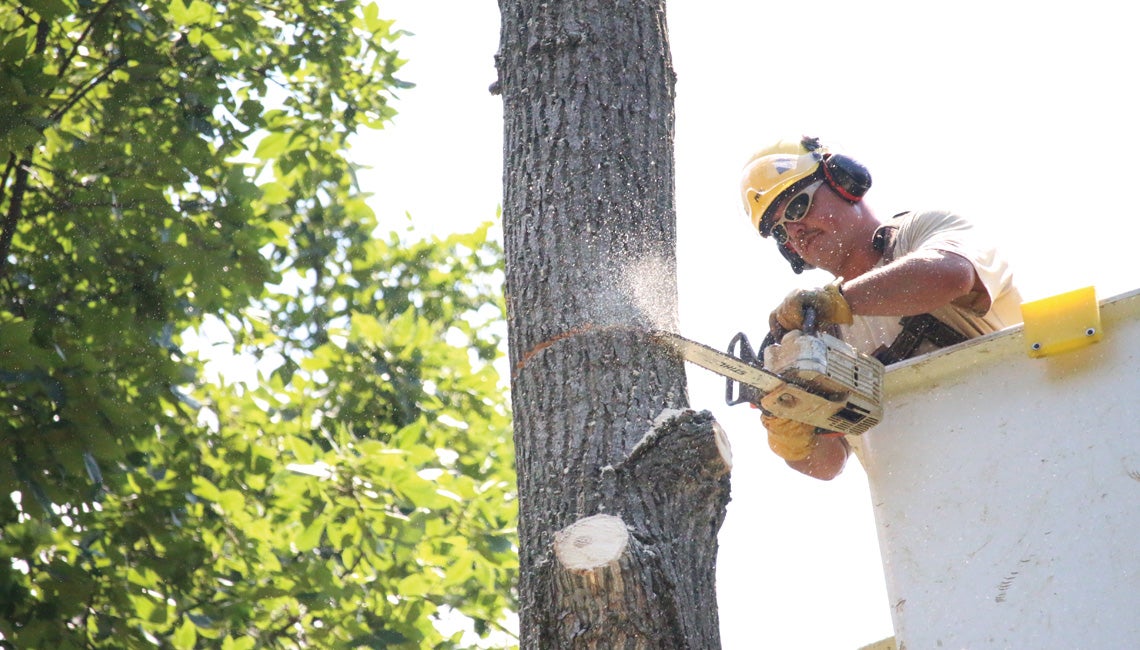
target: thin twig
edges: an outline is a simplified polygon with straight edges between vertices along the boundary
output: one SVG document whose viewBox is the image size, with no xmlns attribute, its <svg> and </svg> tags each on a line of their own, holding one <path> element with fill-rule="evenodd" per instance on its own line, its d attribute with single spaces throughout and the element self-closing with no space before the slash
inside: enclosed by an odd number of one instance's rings
<svg viewBox="0 0 1140 650">
<path fill-rule="evenodd" d="M 62 63 L 56 76 L 62 79 L 72 62 L 76 57 L 80 48 L 92 31 L 96 22 L 115 4 L 110 0 L 107 1 L 91 18 L 88 22 L 86 28 L 72 44 L 72 49 Z"/>
<path fill-rule="evenodd" d="M 4 279 L 9 267 L 8 257 L 19 220 L 22 215 L 23 199 L 27 188 L 28 172 L 26 161 L 22 161 L 16 165 L 16 172 L 7 212 L 0 228 L 0 280 Z"/>
<path fill-rule="evenodd" d="M 120 57 L 110 62 L 107 67 L 98 74 L 89 80 L 59 107 L 48 116 L 48 120 L 53 123 L 57 123 L 62 119 L 63 115 L 105 80 L 115 71 L 124 66 L 128 61 L 127 57 Z"/>
</svg>

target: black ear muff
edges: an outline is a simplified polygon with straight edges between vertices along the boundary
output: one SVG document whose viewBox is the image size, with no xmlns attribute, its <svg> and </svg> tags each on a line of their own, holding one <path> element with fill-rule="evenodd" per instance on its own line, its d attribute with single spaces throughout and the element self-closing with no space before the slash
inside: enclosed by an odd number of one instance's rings
<svg viewBox="0 0 1140 650">
<path fill-rule="evenodd" d="M 828 154 L 825 158 L 823 165 L 824 176 L 829 186 L 847 200 L 851 202 L 856 202 L 862 199 L 871 186 L 872 180 L 869 170 L 862 164 L 850 157 L 840 154 Z"/>
</svg>

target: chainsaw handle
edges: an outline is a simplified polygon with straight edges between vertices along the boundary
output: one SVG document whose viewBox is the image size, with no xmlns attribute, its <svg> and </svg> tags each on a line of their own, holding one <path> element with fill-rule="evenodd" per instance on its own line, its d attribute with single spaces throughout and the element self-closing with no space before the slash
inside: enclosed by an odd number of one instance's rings
<svg viewBox="0 0 1140 650">
<path fill-rule="evenodd" d="M 758 405 L 762 396 L 759 390 L 755 388 L 726 377 L 725 400 L 727 405 L 731 406 L 742 403 L 749 403 Z M 762 357 L 756 354 L 744 332 L 739 332 L 730 341 L 727 351 L 729 355 L 757 368 L 763 368 Z M 767 337 L 760 351 L 769 343 Z"/>
<path fill-rule="evenodd" d="M 748 403 L 759 407 L 761 398 L 763 397 L 760 391 L 754 387 L 736 381 L 730 378 L 726 378 L 725 400 L 727 405 L 731 406 L 743 403 Z"/>
<path fill-rule="evenodd" d="M 818 328 L 818 316 L 816 308 L 809 305 L 804 305 L 802 314 L 803 318 L 802 322 L 803 324 L 802 333 L 815 336 Z"/>
<path fill-rule="evenodd" d="M 748 364 L 758 368 L 762 367 L 761 361 L 752 347 L 747 335 L 742 332 L 738 332 L 730 341 L 727 350 L 728 354 Z"/>
</svg>

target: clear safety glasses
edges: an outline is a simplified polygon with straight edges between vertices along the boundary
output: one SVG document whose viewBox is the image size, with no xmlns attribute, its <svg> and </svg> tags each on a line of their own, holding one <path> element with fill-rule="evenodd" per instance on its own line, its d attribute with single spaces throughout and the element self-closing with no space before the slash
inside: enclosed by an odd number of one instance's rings
<svg viewBox="0 0 1140 650">
<path fill-rule="evenodd" d="M 784 224 L 788 222 L 794 222 L 804 218 L 810 209 L 815 193 L 824 182 L 818 180 L 791 198 L 784 209 L 783 214 L 771 230 L 772 235 L 779 244 L 785 244 L 789 237 Z"/>
</svg>

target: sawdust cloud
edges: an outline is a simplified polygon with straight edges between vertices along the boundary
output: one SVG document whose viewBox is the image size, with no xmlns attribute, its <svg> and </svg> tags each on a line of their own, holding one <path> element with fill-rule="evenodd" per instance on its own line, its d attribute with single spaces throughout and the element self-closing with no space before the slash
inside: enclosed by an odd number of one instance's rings
<svg viewBox="0 0 1140 650">
<path fill-rule="evenodd" d="M 676 331 L 678 325 L 676 276 L 674 267 L 669 261 L 659 258 L 643 257 L 620 264 L 595 290 L 590 308 L 595 324 L 612 326 L 630 326 L 672 331 Z"/>
</svg>

